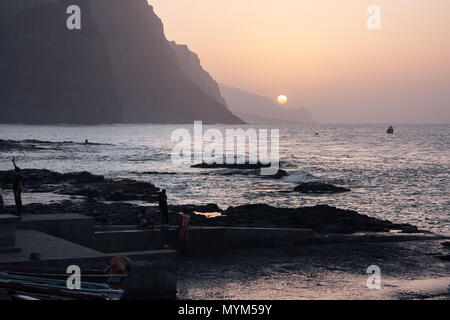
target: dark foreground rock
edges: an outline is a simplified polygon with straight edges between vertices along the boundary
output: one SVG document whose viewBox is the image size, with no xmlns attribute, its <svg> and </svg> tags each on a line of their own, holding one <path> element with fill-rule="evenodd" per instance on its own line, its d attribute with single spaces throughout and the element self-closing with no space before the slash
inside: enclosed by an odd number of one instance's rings
<svg viewBox="0 0 450 320">
<path fill-rule="evenodd" d="M 321 205 L 312 207 L 288 208 L 277 208 L 263 204 L 254 204 L 235 207 L 229 207 L 221 217 L 207 219 L 205 223 L 209 225 L 243 226 L 252 227 L 273 227 L 296 228 L 308 228 L 320 232 L 343 233 L 350 233 L 366 231 L 379 232 L 387 232 L 391 230 L 401 230 L 402 232 L 413 233 L 418 232 L 417 227 L 407 224 L 395 224 L 389 221 L 376 219 L 350 210 L 345 210 L 325 205 Z"/>
<path fill-rule="evenodd" d="M 145 206 L 124 202 L 106 202 L 97 200 L 93 198 L 84 198 L 86 199 L 66 200 L 57 203 L 45 204 L 34 203 L 23 206 L 23 214 L 52 214 L 77 213 L 87 215 L 95 218 L 97 224 L 104 225 L 138 225 L 138 215 L 144 208 L 147 214 L 154 216 L 157 223 L 160 223 L 160 212 L 157 205 Z M 192 220 L 194 225 L 205 225 L 207 217 L 201 214 L 203 212 L 211 212 L 224 213 L 216 204 L 196 205 L 190 205 L 169 205 L 170 223 L 174 225 L 178 224 L 178 213 L 185 209 L 192 215 Z M 11 214 L 15 214 L 15 206 L 7 206 L 4 213 Z"/>
<path fill-rule="evenodd" d="M 60 173 L 42 169 L 23 169 L 22 174 L 24 178 L 24 186 L 26 192 L 50 192 L 63 195 L 82 196 L 99 200 L 112 201 L 123 201 L 140 200 L 154 203 L 157 199 L 157 193 L 161 190 L 150 183 L 126 179 L 117 180 L 107 179 L 100 175 L 94 175 L 88 172 L 66 173 Z M 15 172 L 11 171 L 0 171 L 0 181 L 2 181 L 4 188 L 11 188 Z"/>
<path fill-rule="evenodd" d="M 89 198 L 84 200 L 78 201 L 65 200 L 57 203 L 45 204 L 34 203 L 25 205 L 23 208 L 23 214 L 53 214 L 76 213 L 87 215 L 95 218 L 96 222 L 99 224 L 137 224 L 137 216 L 140 210 L 139 206 L 127 203 L 120 202 L 106 203 Z M 6 209 L 6 213 L 15 214 L 15 210 L 14 206 L 8 206 Z"/>
<path fill-rule="evenodd" d="M 294 188 L 294 192 L 298 192 L 306 194 L 309 193 L 325 194 L 326 193 L 330 194 L 331 193 L 339 193 L 352 191 L 350 189 L 342 187 L 332 185 L 318 182 L 309 182 L 307 183 L 303 183 L 298 186 Z"/>
</svg>

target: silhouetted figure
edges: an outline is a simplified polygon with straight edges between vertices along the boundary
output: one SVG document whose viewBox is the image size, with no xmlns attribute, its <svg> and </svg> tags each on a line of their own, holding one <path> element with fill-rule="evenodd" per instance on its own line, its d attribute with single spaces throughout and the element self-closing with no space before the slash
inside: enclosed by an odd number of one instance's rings
<svg viewBox="0 0 450 320">
<path fill-rule="evenodd" d="M 179 215 L 178 219 L 179 225 L 177 243 L 177 249 L 179 254 L 183 254 L 185 250 L 188 238 L 188 234 L 190 221 L 191 218 L 187 211 L 188 210 L 183 210 Z"/>
<path fill-rule="evenodd" d="M 161 225 L 167 225 L 169 221 L 169 217 L 167 199 L 166 191 L 164 188 L 159 195 L 158 197 L 159 207 L 161 215 Z"/>
<path fill-rule="evenodd" d="M 21 216 L 22 212 L 22 203 L 21 196 L 22 190 L 23 178 L 21 174 L 21 170 L 16 164 L 14 156 L 12 160 L 14 166 L 15 172 L 15 174 L 13 184 L 13 189 L 16 207 L 16 212 L 18 216 Z"/>
<path fill-rule="evenodd" d="M 152 216 L 148 216 L 146 213 L 146 209 L 144 208 L 142 208 L 140 214 L 139 212 L 138 219 L 139 227 L 144 228 L 149 228 L 152 230 L 154 229 L 155 221 L 154 217 Z"/>
<path fill-rule="evenodd" d="M 4 213 L 4 204 L 3 195 L 2 184 L 0 181 L 0 214 Z"/>
<path fill-rule="evenodd" d="M 89 143 L 88 139 L 85 139 L 85 144 L 88 145 Z"/>
</svg>

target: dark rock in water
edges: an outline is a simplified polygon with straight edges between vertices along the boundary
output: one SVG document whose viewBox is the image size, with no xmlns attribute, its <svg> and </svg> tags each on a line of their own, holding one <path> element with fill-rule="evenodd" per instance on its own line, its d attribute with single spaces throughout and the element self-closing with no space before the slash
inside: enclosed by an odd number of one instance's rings
<svg viewBox="0 0 450 320">
<path fill-rule="evenodd" d="M 65 147 L 72 146 L 81 145 L 98 146 L 109 145 L 111 144 L 94 143 L 88 142 L 87 144 L 85 143 L 69 141 L 57 142 L 43 141 L 31 139 L 32 140 L 22 140 L 18 141 L 14 140 L 4 140 L 0 139 L 0 151 L 10 151 L 15 150 L 24 151 L 47 150 L 59 150 Z"/>
<path fill-rule="evenodd" d="M 24 183 L 27 188 L 38 188 L 43 185 L 50 184 L 52 185 L 65 183 L 74 184 L 86 184 L 105 181 L 104 177 L 99 175 L 94 175 L 88 172 L 68 173 L 59 173 L 44 169 L 22 169 L 21 173 L 24 178 Z M 0 171 L 0 180 L 3 182 L 4 186 L 11 186 L 12 184 L 15 172 L 12 170 L 7 171 Z"/>
<path fill-rule="evenodd" d="M 446 241 L 446 242 L 441 243 L 442 246 L 447 249 L 450 250 L 450 241 Z"/>
<path fill-rule="evenodd" d="M 42 145 L 44 146 L 48 145 L 52 146 L 53 145 L 57 146 L 72 145 L 88 145 L 99 146 L 103 146 L 107 145 L 112 146 L 112 144 L 100 143 L 88 142 L 84 142 L 64 141 L 60 142 L 44 141 L 33 139 L 28 139 L 26 140 L 16 141 L 17 143 L 28 144 Z"/>
<path fill-rule="evenodd" d="M 223 164 L 216 163 L 210 164 L 204 163 L 196 164 L 191 166 L 192 168 L 215 169 L 226 169 L 243 170 L 240 172 L 227 172 L 221 174 L 225 175 L 241 174 L 252 175 L 250 174 L 260 175 L 260 171 L 252 172 L 248 170 L 258 170 L 262 168 L 267 168 L 271 167 L 271 164 L 263 164 L 259 162 L 255 164 L 252 164 L 247 162 L 243 164 L 236 164 L 238 163 L 230 164 L 223 163 Z M 285 170 L 280 169 L 273 175 L 261 176 L 267 178 L 276 179 L 280 179 L 288 175 Z"/>
<path fill-rule="evenodd" d="M 260 168 L 256 168 L 252 167 L 258 165 L 229 165 L 225 170 L 217 171 L 213 173 L 225 176 L 239 175 L 254 176 L 258 176 L 262 178 L 273 179 L 281 179 L 289 174 L 284 170 L 280 169 L 273 175 L 261 175 Z M 207 175 L 212 174 L 209 172 L 203 172 L 200 174 Z M 214 168 L 212 167 L 208 167 L 201 165 L 203 169 L 204 168 Z M 220 167 L 213 167 L 218 169 Z M 195 168 L 200 168 L 199 166 Z"/>
<path fill-rule="evenodd" d="M 122 180 L 108 180 L 103 183 L 96 183 L 91 187 L 98 192 L 98 198 L 103 199 L 107 201 L 123 201 L 140 200 L 149 202 L 153 202 L 157 201 L 157 193 L 159 192 L 159 188 L 155 187 L 152 183 L 140 182 L 128 179 Z M 70 194 L 77 195 L 84 195 L 77 190 Z"/>
<path fill-rule="evenodd" d="M 342 187 L 340 187 L 328 184 L 316 182 L 307 182 L 309 183 L 304 183 L 294 188 L 295 193 L 296 192 L 305 193 L 337 193 L 348 192 L 352 190 Z"/>
<path fill-rule="evenodd" d="M 143 172 L 135 172 L 135 174 L 153 175 L 175 175 L 178 173 L 174 172 L 165 172 L 149 171 L 145 171 Z"/>
<path fill-rule="evenodd" d="M 251 169 L 255 170 L 256 169 L 267 168 L 271 166 L 270 164 L 265 164 L 259 163 L 253 164 L 249 163 L 239 164 L 225 164 L 227 163 L 221 164 L 215 163 L 211 164 L 203 163 L 199 163 L 201 164 L 197 164 L 190 166 L 193 168 L 218 169 L 217 168 L 235 169 L 246 170 Z"/>
<path fill-rule="evenodd" d="M 267 177 L 275 179 L 280 179 L 288 175 L 286 171 L 281 169 L 280 168 L 276 174 L 271 176 L 267 176 Z"/>
<path fill-rule="evenodd" d="M 12 140 L 4 140 L 0 139 L 0 151 L 10 151 L 14 150 L 27 151 L 37 150 L 44 149 L 33 145 L 25 145 L 21 144 L 16 141 Z"/>
<path fill-rule="evenodd" d="M 128 201 L 139 200 L 149 202 L 156 202 L 159 189 L 150 183 L 144 182 L 140 182 L 128 179 L 121 180 L 107 180 L 85 184 L 75 184 L 63 186 L 55 191 L 60 194 L 82 196 L 108 201 Z"/>
<path fill-rule="evenodd" d="M 444 261 L 450 261 L 450 255 L 442 255 L 438 256 L 438 258 Z"/>
</svg>

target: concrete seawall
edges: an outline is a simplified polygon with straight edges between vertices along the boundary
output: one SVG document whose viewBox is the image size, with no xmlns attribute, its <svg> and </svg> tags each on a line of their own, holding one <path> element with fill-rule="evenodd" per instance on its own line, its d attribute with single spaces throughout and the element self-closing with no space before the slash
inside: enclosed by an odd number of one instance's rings
<svg viewBox="0 0 450 320">
<path fill-rule="evenodd" d="M 26 215 L 22 216 L 21 222 L 17 225 L 16 229 L 35 230 L 66 240 L 88 247 L 92 247 L 94 238 L 95 222 L 94 218 L 79 214 L 73 213 L 71 214 L 52 214 Z"/>
<path fill-rule="evenodd" d="M 188 253 L 205 252 L 215 252 L 221 250 L 231 249 L 254 248 L 287 246 L 307 243 L 314 238 L 314 234 L 311 230 L 305 229 L 258 228 L 220 227 L 190 227 L 186 251 Z M 162 239 L 163 233 L 159 230 L 139 230 L 132 226 L 121 226 L 116 228 L 110 227 L 97 229 L 94 238 L 94 248 L 105 253 L 110 252 L 137 250 L 151 250 L 160 249 L 163 243 Z M 168 245 L 172 248 L 176 248 L 176 241 L 178 232 L 176 228 L 171 228 L 167 233 Z"/>
</svg>

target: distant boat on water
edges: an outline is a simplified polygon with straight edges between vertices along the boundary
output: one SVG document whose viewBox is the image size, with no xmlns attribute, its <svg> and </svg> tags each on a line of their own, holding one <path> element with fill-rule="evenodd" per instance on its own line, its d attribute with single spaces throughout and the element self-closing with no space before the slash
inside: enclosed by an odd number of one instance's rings
<svg viewBox="0 0 450 320">
<path fill-rule="evenodd" d="M 394 133 L 394 129 L 393 126 L 389 126 L 388 130 L 387 128 L 387 133 L 389 134 L 393 134 Z"/>
</svg>

